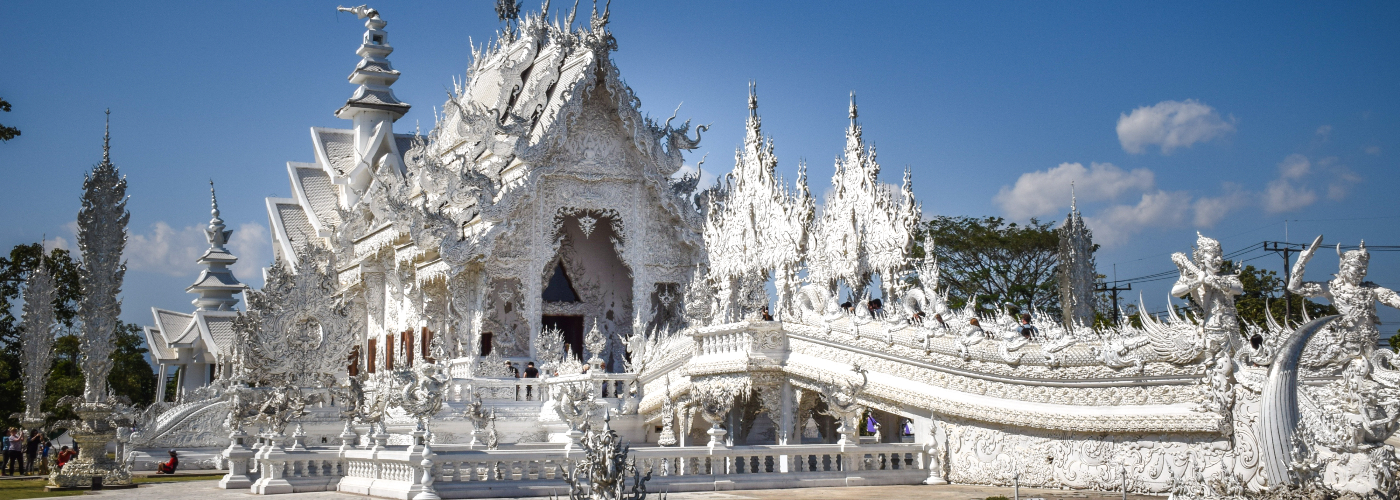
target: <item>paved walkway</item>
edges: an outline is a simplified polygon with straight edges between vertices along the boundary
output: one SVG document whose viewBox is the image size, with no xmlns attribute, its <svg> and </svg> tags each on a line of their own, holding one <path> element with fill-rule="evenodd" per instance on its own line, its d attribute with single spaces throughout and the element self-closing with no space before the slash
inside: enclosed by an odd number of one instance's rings
<svg viewBox="0 0 1400 500">
<path fill-rule="evenodd" d="M 919 486 L 888 486 L 731 491 L 727 492 L 696 492 L 667 494 L 670 500 L 847 500 L 888 499 L 932 500 L 982 500 L 990 496 L 1001 495 L 1012 497 L 1011 488 L 1002 488 L 960 485 Z M 94 495 L 105 498 L 125 498 L 147 500 L 181 500 L 195 498 L 202 500 L 231 499 L 250 500 L 255 497 L 245 490 L 234 491 L 218 489 L 216 481 L 190 481 L 184 482 L 147 484 L 135 489 L 102 491 Z M 1122 494 L 1022 488 L 1020 498 L 1024 500 L 1034 499 L 1117 500 L 1122 498 Z M 341 493 L 325 492 L 278 495 L 274 498 L 290 500 L 343 500 L 368 497 Z M 1128 495 L 1131 500 L 1161 500 L 1163 497 Z"/>
</svg>

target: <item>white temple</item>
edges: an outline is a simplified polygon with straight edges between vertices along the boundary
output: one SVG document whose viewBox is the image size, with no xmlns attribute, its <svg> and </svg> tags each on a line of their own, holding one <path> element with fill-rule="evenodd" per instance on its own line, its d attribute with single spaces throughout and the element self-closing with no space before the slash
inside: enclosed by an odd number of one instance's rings
<svg viewBox="0 0 1400 500">
<path fill-rule="evenodd" d="M 133 446 L 223 448 L 209 465 L 231 469 L 221 486 L 260 493 L 335 490 L 393 498 L 457 498 L 546 494 L 577 461 L 583 433 L 607 425 L 632 443 L 636 469 L 651 474 L 652 491 L 957 482 L 1160 493 L 1186 498 L 1237 498 L 1282 491 L 1393 495 L 1394 448 L 1387 443 L 1400 416 L 1400 368 L 1389 351 L 1375 350 L 1374 303 L 1400 307 L 1396 293 L 1361 281 L 1366 259 L 1353 255 L 1339 282 L 1291 283 L 1300 293 L 1328 296 L 1346 315 L 1294 325 L 1248 325 L 1242 333 L 1233 313 L 1239 278 L 1220 272 L 1219 242 L 1202 236 L 1192 253 L 1172 256 L 1183 275 L 1173 292 L 1200 305 L 1193 315 L 1100 329 L 1090 328 L 1091 244 L 1076 211 L 1070 215 L 1077 266 L 1061 293 L 1077 302 L 1065 317 L 1033 313 L 1034 334 L 1022 335 L 1017 318 L 947 308 L 935 263 L 910 258 L 921 210 L 907 169 L 899 186 L 881 183 L 875 151 L 864 143 L 853 94 L 842 157 L 835 162 L 831 192 L 820 206 L 809 191 L 805 164 L 792 185 L 777 176 L 773 142 L 762 134 L 756 91 L 750 87 L 746 136 L 730 174 L 697 193 L 698 175 L 675 176 L 705 128 L 648 119 L 609 55 L 615 48 L 605 9 L 580 22 L 522 14 L 474 54 L 466 80 L 454 87 L 428 134 L 395 134 L 393 125 L 410 107 L 395 98 L 387 24 L 373 8 L 344 9 L 367 20 L 351 96 L 336 113 L 349 128 L 311 128 L 313 163 L 288 162 L 291 197 L 267 199 L 276 257 L 263 290 L 246 293 L 247 312 L 237 313 L 225 231 L 215 209 L 193 315 L 158 310 L 147 334 L 161 368 L 180 365 L 184 402 L 150 411 L 131 439 Z M 514 378 L 505 361 L 539 367 L 540 378 Z"/>
</svg>

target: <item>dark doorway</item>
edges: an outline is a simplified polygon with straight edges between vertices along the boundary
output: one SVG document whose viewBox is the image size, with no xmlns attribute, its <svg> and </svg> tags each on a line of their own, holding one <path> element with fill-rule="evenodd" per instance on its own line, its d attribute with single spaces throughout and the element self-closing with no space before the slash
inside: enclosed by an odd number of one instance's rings
<svg viewBox="0 0 1400 500">
<path fill-rule="evenodd" d="M 582 360 L 582 355 L 584 332 L 584 316 L 558 316 L 544 315 L 541 321 L 543 328 L 555 328 L 561 331 L 568 349 L 577 359 Z"/>
<path fill-rule="evenodd" d="M 542 299 L 547 302 L 579 302 L 579 297 L 566 273 L 562 261 L 557 263 L 546 288 L 542 292 Z"/>
</svg>

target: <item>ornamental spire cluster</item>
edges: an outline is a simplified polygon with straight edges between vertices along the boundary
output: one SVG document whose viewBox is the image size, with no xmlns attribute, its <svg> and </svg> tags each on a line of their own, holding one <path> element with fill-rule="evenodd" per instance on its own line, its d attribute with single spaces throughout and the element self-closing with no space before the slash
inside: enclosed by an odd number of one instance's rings
<svg viewBox="0 0 1400 500">
<path fill-rule="evenodd" d="M 880 171 L 874 146 L 867 148 L 863 140 L 854 91 L 848 113 L 850 123 L 846 132 L 846 145 L 843 157 L 836 159 L 831 191 L 827 198 L 815 231 L 816 243 L 811 246 L 816 254 L 814 261 L 815 281 L 823 282 L 835 290 L 838 282 L 845 282 L 857 296 L 864 292 L 874 273 L 885 277 L 894 276 L 908 267 L 907 256 L 912 247 L 917 224 L 922 220 L 921 208 L 912 194 L 912 176 L 907 167 L 897 193 L 893 186 L 881 184 L 877 178 Z M 888 297 L 893 293 L 894 279 L 882 279 L 883 296 Z"/>
</svg>

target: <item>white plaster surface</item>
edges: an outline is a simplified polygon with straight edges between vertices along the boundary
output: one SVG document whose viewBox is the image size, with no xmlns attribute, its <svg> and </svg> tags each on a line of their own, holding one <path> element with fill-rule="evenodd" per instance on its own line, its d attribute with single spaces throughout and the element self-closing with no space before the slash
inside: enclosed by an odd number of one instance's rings
<svg viewBox="0 0 1400 500">
<path fill-rule="evenodd" d="M 667 494 L 667 498 L 674 500 L 763 500 L 776 499 L 789 500 L 828 499 L 835 500 L 880 498 L 884 499 L 979 500 L 994 495 L 1013 496 L 1011 488 L 961 485 L 920 486 L 880 486 L 833 488 L 818 488 L 676 493 Z M 136 489 L 102 491 L 94 495 L 105 498 L 126 498 L 147 500 L 222 499 L 249 499 L 254 497 L 245 490 L 223 490 L 216 487 L 217 481 L 189 481 L 181 482 L 148 484 Z M 1108 500 L 1122 498 L 1121 493 L 1071 490 L 1049 490 L 1021 488 L 1021 498 Z M 329 492 L 277 495 L 288 500 L 304 500 L 370 498 L 359 495 Z M 1129 494 L 1128 498 L 1137 500 L 1158 499 L 1163 497 Z"/>
</svg>

